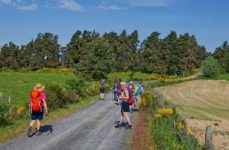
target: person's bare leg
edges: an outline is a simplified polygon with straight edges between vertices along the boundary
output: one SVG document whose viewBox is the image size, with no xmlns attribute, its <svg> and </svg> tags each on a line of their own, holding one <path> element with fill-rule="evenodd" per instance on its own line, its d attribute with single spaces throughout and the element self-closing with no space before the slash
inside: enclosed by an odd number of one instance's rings
<svg viewBox="0 0 229 150">
<path fill-rule="evenodd" d="M 141 101 L 141 96 L 136 96 L 137 100 L 137 109 L 139 109 Z"/>
<path fill-rule="evenodd" d="M 100 93 L 100 100 L 102 100 L 102 93 Z"/>
<path fill-rule="evenodd" d="M 31 120 L 30 124 L 29 122 L 29 127 L 33 127 L 36 121 L 37 120 Z"/>
<path fill-rule="evenodd" d="M 41 122 L 40 120 L 37 120 L 37 131 L 39 131 L 40 130 Z"/>
<path fill-rule="evenodd" d="M 129 112 L 124 112 L 124 117 L 128 123 L 130 126 L 131 124 L 130 119 L 128 113 Z"/>
</svg>

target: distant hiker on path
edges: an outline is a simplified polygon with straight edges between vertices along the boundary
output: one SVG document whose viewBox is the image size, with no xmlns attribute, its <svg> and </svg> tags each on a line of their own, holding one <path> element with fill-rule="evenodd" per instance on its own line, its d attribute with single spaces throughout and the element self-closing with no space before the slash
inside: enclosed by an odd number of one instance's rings
<svg viewBox="0 0 229 150">
<path fill-rule="evenodd" d="M 116 102 L 117 100 L 118 90 L 119 86 L 118 82 L 116 80 L 114 81 L 113 92 L 113 98 Z"/>
<path fill-rule="evenodd" d="M 126 128 L 129 129 L 132 127 L 128 113 L 130 112 L 129 105 L 127 102 L 127 101 L 129 98 L 129 93 L 127 88 L 126 87 L 126 83 L 124 82 L 122 82 L 120 83 L 121 87 L 121 92 L 119 98 L 121 102 L 121 115 L 120 113 L 121 117 L 120 115 L 121 119 L 120 122 L 117 124 L 116 124 L 115 128 L 118 128 L 122 126 L 124 122 L 124 121 L 128 121 L 127 122 Z"/>
<path fill-rule="evenodd" d="M 141 102 L 141 94 L 144 93 L 144 88 L 143 90 L 144 83 L 142 82 L 140 82 L 140 84 L 136 86 L 135 87 L 135 92 L 137 104 L 137 109 L 139 109 L 139 106 Z"/>
<path fill-rule="evenodd" d="M 32 128 L 36 122 L 37 124 L 36 130 L 35 134 L 38 136 L 41 135 L 40 131 L 41 123 L 42 118 L 43 120 L 43 116 L 44 112 L 47 116 L 48 113 L 48 110 L 46 102 L 46 96 L 44 92 L 41 92 L 46 88 L 41 83 L 37 83 L 34 87 L 34 89 L 30 92 L 29 101 L 29 107 L 31 115 L 31 121 L 29 125 L 29 127 L 27 133 L 28 137 L 31 137 L 32 135 Z"/>
<path fill-rule="evenodd" d="M 105 80 L 103 80 L 105 79 L 101 80 L 100 87 L 100 100 L 104 100 L 105 96 L 104 92 L 105 94 Z"/>
<path fill-rule="evenodd" d="M 130 81 L 129 85 L 128 85 L 129 99 L 130 97 L 133 101 L 133 105 L 132 103 L 131 107 L 132 105 L 131 112 L 133 111 L 137 111 L 136 100 L 135 94 L 134 91 L 134 85 L 133 81 Z"/>
</svg>

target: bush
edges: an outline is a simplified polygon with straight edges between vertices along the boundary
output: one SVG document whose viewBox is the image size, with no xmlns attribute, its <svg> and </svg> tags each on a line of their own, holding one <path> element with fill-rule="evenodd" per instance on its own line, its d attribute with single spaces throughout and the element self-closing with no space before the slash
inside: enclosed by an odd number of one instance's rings
<svg viewBox="0 0 229 150">
<path fill-rule="evenodd" d="M 73 78 L 75 79 L 70 79 L 66 80 L 65 84 L 67 85 L 65 86 L 67 90 L 73 90 L 76 94 L 77 95 L 81 96 L 79 97 L 83 97 L 87 96 L 86 93 L 86 83 L 84 79 L 80 78 Z"/>
<path fill-rule="evenodd" d="M 108 74 L 107 78 L 111 80 L 120 80 L 128 82 L 130 80 L 131 72 L 115 72 Z"/>
<path fill-rule="evenodd" d="M 72 72 L 72 69 L 70 68 L 61 67 L 59 68 L 54 68 L 42 67 L 44 68 L 40 68 L 40 69 L 36 71 L 39 72 L 60 72 L 65 73 Z"/>
<path fill-rule="evenodd" d="M 62 107 L 68 103 L 69 103 L 69 99 L 65 94 L 64 88 L 60 85 L 58 84 L 52 84 L 48 86 L 47 86 L 46 90 L 47 102 L 48 107 L 52 109 L 56 109 Z"/>
<path fill-rule="evenodd" d="M 203 62 L 202 67 L 202 71 L 204 76 L 207 77 L 217 77 L 217 76 L 219 73 L 219 68 L 217 60 L 213 57 L 211 56 L 210 56 Z"/>
</svg>

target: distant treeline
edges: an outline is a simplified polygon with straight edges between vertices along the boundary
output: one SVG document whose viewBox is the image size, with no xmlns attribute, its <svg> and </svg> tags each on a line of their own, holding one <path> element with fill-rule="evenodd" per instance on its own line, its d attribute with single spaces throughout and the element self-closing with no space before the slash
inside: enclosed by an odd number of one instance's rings
<svg viewBox="0 0 229 150">
<path fill-rule="evenodd" d="M 45 67 L 51 67 L 53 68 L 61 66 L 70 67 L 75 67 L 77 71 L 89 78 L 96 78 L 105 77 L 107 73 L 114 71 L 140 71 L 146 73 L 152 73 L 176 75 L 182 75 L 189 74 L 193 68 L 197 68 L 201 66 L 202 61 L 210 54 L 206 52 L 205 47 L 198 44 L 194 35 L 190 35 L 187 33 L 179 35 L 176 32 L 172 31 L 164 38 L 160 38 L 160 32 L 152 32 L 141 44 L 138 37 L 138 31 L 136 30 L 129 34 L 124 30 L 119 34 L 112 32 L 106 33 L 102 35 L 94 31 L 89 31 L 85 30 L 83 31 L 76 31 L 73 35 L 70 42 L 63 49 L 58 42 L 58 36 L 51 33 L 38 34 L 37 38 L 24 45 L 18 46 L 11 42 L 1 47 L 0 56 L 0 68 L 18 69 L 23 67 L 35 70 Z M 213 55 L 219 62 L 222 67 L 227 71 L 229 71 L 227 67 L 229 58 L 229 47 L 226 41 L 221 47 L 217 48 Z"/>
</svg>

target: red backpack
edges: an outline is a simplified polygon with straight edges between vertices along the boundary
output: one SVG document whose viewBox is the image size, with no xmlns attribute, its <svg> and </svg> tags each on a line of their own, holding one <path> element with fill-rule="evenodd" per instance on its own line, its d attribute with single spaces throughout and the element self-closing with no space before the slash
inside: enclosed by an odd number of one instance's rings
<svg viewBox="0 0 229 150">
<path fill-rule="evenodd" d="M 33 113 L 34 112 L 41 112 L 42 110 L 42 102 L 40 96 L 40 91 L 36 90 L 32 90 L 30 93 L 30 107 Z"/>
</svg>

